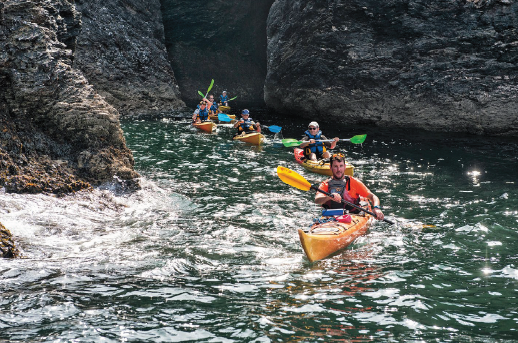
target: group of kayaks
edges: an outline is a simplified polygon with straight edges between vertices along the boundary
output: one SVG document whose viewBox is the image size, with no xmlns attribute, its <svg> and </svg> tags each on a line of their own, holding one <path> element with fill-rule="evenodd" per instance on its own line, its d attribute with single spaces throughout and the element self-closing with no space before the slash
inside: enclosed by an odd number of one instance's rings
<svg viewBox="0 0 518 343">
<path fill-rule="evenodd" d="M 307 228 L 298 230 L 300 241 L 306 256 L 311 262 L 321 260 L 346 248 L 358 237 L 366 233 L 374 218 L 370 209 L 370 204 L 365 199 L 360 206 L 366 210 L 356 214 L 344 213 L 344 210 L 323 211 L 322 216 L 315 219 L 315 223 Z M 329 160 L 321 160 L 316 162 L 305 159 L 303 150 L 295 146 L 294 153 L 295 161 L 309 171 L 323 175 L 332 176 Z M 316 189 L 300 175 L 290 169 L 279 166 L 276 171 L 282 181 L 302 190 Z M 223 121 L 235 121 L 235 115 L 221 114 L 209 117 L 209 121 L 193 124 L 196 128 L 209 133 L 213 132 L 217 126 L 216 122 Z M 233 139 L 259 146 L 264 140 L 264 136 L 258 132 L 244 133 L 234 136 Z M 359 135 L 347 140 L 359 144 L 365 140 L 366 135 Z M 354 168 L 351 163 L 346 162 L 346 175 L 353 176 Z M 283 145 L 292 147 L 294 140 L 289 139 L 283 140 Z M 220 112 L 228 112 L 231 108 L 220 106 Z"/>
<path fill-rule="evenodd" d="M 228 106 L 219 106 L 218 109 L 219 113 L 209 115 L 209 120 L 198 123 L 193 123 L 193 126 L 202 131 L 209 133 L 211 133 L 215 131 L 217 127 L 217 123 L 236 123 L 236 117 L 235 115 L 224 113 L 230 111 L 231 108 Z M 255 132 L 243 132 L 234 136 L 232 140 L 241 141 L 249 144 L 256 145 L 261 145 L 266 137 L 259 132 L 253 131 Z M 268 127 L 270 131 L 275 133 L 280 131 L 282 127 L 274 126 L 273 125 Z"/>
</svg>

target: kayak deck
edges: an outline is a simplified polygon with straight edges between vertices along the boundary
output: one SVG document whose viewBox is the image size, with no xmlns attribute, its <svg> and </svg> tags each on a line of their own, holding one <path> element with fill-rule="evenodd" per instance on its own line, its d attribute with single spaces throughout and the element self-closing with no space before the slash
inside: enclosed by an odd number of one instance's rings
<svg viewBox="0 0 518 343">
<path fill-rule="evenodd" d="M 304 150 L 299 148 L 294 148 L 294 155 L 297 163 L 301 164 L 305 168 L 310 171 L 318 174 L 332 176 L 332 172 L 330 168 L 330 163 L 322 160 L 316 162 L 309 160 L 304 159 Z M 350 163 L 346 161 L 346 166 L 345 175 L 353 176 L 354 172 L 354 166 Z"/>
<path fill-rule="evenodd" d="M 264 138 L 264 137 L 261 133 L 257 132 L 253 132 L 253 133 L 242 134 L 234 136 L 232 140 L 238 140 L 251 144 L 255 145 L 259 145 L 263 142 Z"/>
<path fill-rule="evenodd" d="M 218 110 L 222 113 L 226 113 L 230 111 L 231 107 L 229 106 L 220 105 L 218 108 Z"/>
<path fill-rule="evenodd" d="M 210 133 L 216 130 L 216 126 L 217 126 L 214 122 L 210 121 L 204 121 L 206 122 L 197 123 L 193 123 L 193 126 L 205 132 L 206 132 Z"/>
<path fill-rule="evenodd" d="M 365 216 L 361 215 L 351 214 L 351 223 L 344 223 L 335 221 L 331 221 L 323 223 L 315 224 L 308 230 L 299 229 L 298 232 L 301 243 L 307 257 L 311 262 L 323 259 L 347 247 L 358 237 L 365 234 L 374 219 L 371 215 L 366 214 Z"/>
</svg>

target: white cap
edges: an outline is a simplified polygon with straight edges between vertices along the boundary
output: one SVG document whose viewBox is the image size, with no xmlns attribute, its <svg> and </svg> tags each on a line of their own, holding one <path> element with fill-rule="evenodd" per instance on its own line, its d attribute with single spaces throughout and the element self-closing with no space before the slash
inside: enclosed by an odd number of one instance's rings
<svg viewBox="0 0 518 343">
<path fill-rule="evenodd" d="M 313 126 L 318 128 L 319 126 L 319 125 L 316 121 L 312 121 L 308 126 Z"/>
</svg>

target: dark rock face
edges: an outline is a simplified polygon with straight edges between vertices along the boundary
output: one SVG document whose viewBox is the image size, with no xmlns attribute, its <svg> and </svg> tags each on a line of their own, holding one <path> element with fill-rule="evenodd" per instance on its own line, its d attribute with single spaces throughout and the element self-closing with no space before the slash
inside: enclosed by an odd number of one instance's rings
<svg viewBox="0 0 518 343">
<path fill-rule="evenodd" d="M 0 5 L 0 185 L 13 192 L 40 192 L 63 193 L 90 187 L 89 183 L 97 184 L 112 179 L 114 175 L 123 180 L 134 180 L 138 175 L 133 169 L 133 158 L 125 143 L 118 119 L 118 112 L 97 93 L 82 73 L 72 67 L 77 35 L 81 25 L 81 19 L 73 4 L 66 0 L 4 0 Z"/>
<path fill-rule="evenodd" d="M 273 0 L 215 0 L 203 1 L 181 0 L 161 0 L 167 48 L 174 71 L 182 93 L 182 99 L 191 104 L 201 100 L 197 91 L 206 92 L 211 80 L 215 79 L 215 84 L 211 92 L 218 98 L 223 90 L 227 90 L 230 97 L 238 96 L 233 105 L 264 105 L 263 87 L 266 74 L 266 19 Z"/>
<path fill-rule="evenodd" d="M 15 258 L 20 256 L 20 253 L 13 240 L 11 232 L 7 229 L 0 223 L 0 257 L 5 258 Z"/>
<path fill-rule="evenodd" d="M 75 0 L 77 10 L 82 13 L 82 29 L 77 38 L 77 47 L 74 54 L 74 66 L 81 70 L 88 80 L 103 97 L 123 115 L 152 115 L 170 113 L 186 106 L 180 99 L 180 95 L 164 44 L 164 34 L 159 0 L 140 1 L 128 0 L 105 1 L 101 0 Z"/>
<path fill-rule="evenodd" d="M 495 135 L 512 135 L 518 133 L 518 34 L 518 2 L 506 0 L 463 0 L 441 1 L 413 0 L 332 0 L 326 1 L 277 0 L 271 9 L 268 20 L 268 72 L 265 84 L 265 99 L 268 106 L 278 111 L 297 112 L 309 118 L 358 123 L 374 123 L 385 126 L 416 127 L 432 130 L 466 132 Z"/>
</svg>

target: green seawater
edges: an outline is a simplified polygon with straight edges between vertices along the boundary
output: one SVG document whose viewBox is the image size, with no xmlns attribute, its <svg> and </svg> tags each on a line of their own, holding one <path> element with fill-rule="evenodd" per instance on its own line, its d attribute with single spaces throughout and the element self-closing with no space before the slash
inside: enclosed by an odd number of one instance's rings
<svg viewBox="0 0 518 343">
<path fill-rule="evenodd" d="M 39 195 L 12 195 L 0 190 L 0 221 L 12 231 L 26 259 L 2 260 L 0 267 L 0 341 L 52 342 L 515 342 L 518 338 L 518 214 L 517 141 L 482 137 L 432 133 L 415 130 L 397 131 L 382 128 L 338 126 L 320 122 L 326 136 L 346 138 L 367 132 L 367 140 L 361 145 L 338 143 L 355 167 L 355 175 L 380 197 L 385 216 L 398 224 L 378 222 L 347 249 L 325 260 L 309 263 L 298 241 L 297 228 L 308 227 L 320 211 L 312 201 L 315 193 L 299 191 L 281 182 L 274 171 L 279 164 L 294 170 L 314 184 L 326 178 L 307 171 L 295 163 L 292 149 L 281 146 L 280 138 L 300 138 L 308 122 L 292 118 L 269 118 L 262 112 L 252 117 L 266 124 L 283 126 L 282 132 L 276 135 L 264 129 L 267 140 L 260 148 L 232 141 L 233 128 L 220 126 L 215 134 L 198 133 L 186 120 L 160 119 L 122 122 L 127 143 L 134 154 L 136 170 L 142 175 L 142 189 L 133 193 L 120 193 L 113 184 L 61 198 Z"/>
</svg>

